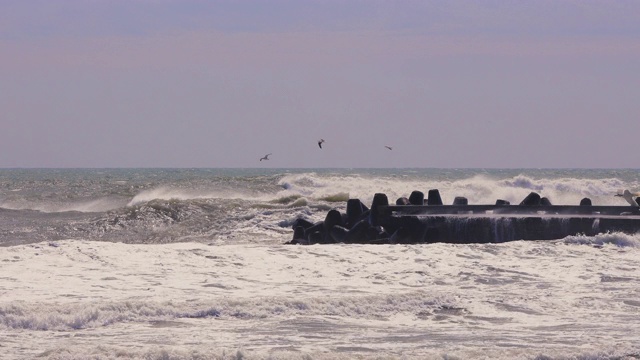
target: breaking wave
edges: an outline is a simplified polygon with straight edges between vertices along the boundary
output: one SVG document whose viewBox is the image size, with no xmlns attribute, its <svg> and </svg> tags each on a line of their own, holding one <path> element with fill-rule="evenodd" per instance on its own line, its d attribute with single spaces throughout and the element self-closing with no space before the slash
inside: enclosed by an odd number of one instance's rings
<svg viewBox="0 0 640 360">
<path fill-rule="evenodd" d="M 0 326 L 9 329 L 22 329 L 42 331 L 96 328 L 124 322 L 147 322 L 197 318 L 260 319 L 275 317 L 316 316 L 344 316 L 356 318 L 381 319 L 399 312 L 406 312 L 418 315 L 432 314 L 444 309 L 457 309 L 461 306 L 452 298 L 446 296 L 423 292 L 414 293 L 361 297 L 329 297 L 292 300 L 288 298 L 263 298 L 252 300 L 221 300 L 215 303 L 177 303 L 173 302 L 127 301 L 122 302 L 61 304 L 44 307 L 25 303 L 0 304 Z"/>
<path fill-rule="evenodd" d="M 76 238 L 125 241 L 135 243 L 174 242 L 184 240 L 205 240 L 250 238 L 255 241 L 260 235 L 269 240 L 289 240 L 285 229 L 277 225 L 301 216 L 314 222 L 323 219 L 326 211 L 335 208 L 342 210 L 350 198 L 359 199 L 368 207 L 376 193 L 386 193 L 391 203 L 401 197 L 408 197 L 414 189 L 426 193 L 432 189 L 439 189 L 444 204 L 451 204 L 456 196 L 465 196 L 470 204 L 494 204 L 498 198 L 519 204 L 532 190 L 548 198 L 556 205 L 577 205 L 583 197 L 590 197 L 594 205 L 627 205 L 621 198 L 613 196 L 623 188 L 636 192 L 640 187 L 636 174 L 629 172 L 583 171 L 560 170 L 556 171 L 496 170 L 379 169 L 359 170 L 338 169 L 334 170 L 279 172 L 265 175 L 255 172 L 230 171 L 230 175 L 212 175 L 206 171 L 164 172 L 160 170 L 128 173 L 124 171 L 111 181 L 106 173 L 81 173 L 77 179 L 70 174 L 68 179 L 58 174 L 45 174 L 41 180 L 28 178 L 12 183 L 5 183 L 4 187 L 11 190 L 0 194 L 0 208 L 12 210 L 11 228 L 4 232 L 0 231 L 0 244 Z"/>
<path fill-rule="evenodd" d="M 574 236 L 569 236 L 563 239 L 564 243 L 568 244 L 589 245 L 599 246 L 610 245 L 614 245 L 620 247 L 640 247 L 640 233 L 634 234 L 633 235 L 618 232 L 599 234 L 593 236 L 580 235 Z"/>
</svg>

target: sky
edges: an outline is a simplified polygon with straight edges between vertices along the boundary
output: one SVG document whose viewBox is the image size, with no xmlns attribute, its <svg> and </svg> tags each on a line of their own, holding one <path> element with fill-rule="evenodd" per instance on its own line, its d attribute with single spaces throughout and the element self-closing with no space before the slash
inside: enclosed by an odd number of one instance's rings
<svg viewBox="0 0 640 360">
<path fill-rule="evenodd" d="M 640 168 L 640 1 L 542 0 L 531 1 L 331 0 L 0 0 L 0 168 L 243 167 L 313 168 Z M 258 159 L 271 152 L 268 162 Z M 322 150 L 316 143 L 324 138 Z"/>
</svg>

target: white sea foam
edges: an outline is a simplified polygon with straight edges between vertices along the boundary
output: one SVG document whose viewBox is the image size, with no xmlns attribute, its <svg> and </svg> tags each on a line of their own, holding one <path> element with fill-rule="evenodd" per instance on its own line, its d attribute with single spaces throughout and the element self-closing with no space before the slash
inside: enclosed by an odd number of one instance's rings
<svg viewBox="0 0 640 360">
<path fill-rule="evenodd" d="M 581 178 L 558 178 L 550 179 L 546 178 L 536 179 L 521 175 L 511 179 L 503 180 L 499 183 L 507 188 L 520 188 L 524 190 L 537 192 L 543 196 L 550 198 L 555 204 L 578 204 L 583 197 L 588 197 L 595 201 L 600 205 L 625 205 L 613 196 L 622 188 L 626 185 L 618 179 L 614 178 L 597 179 Z"/>
<path fill-rule="evenodd" d="M 183 200 L 206 199 L 212 199 L 219 198 L 226 199 L 243 198 L 247 196 L 239 193 L 222 191 L 209 191 L 190 189 L 179 189 L 168 187 L 158 187 L 150 190 L 145 190 L 134 196 L 127 206 L 132 206 L 154 200 Z"/>
<path fill-rule="evenodd" d="M 417 190 L 427 194 L 430 189 L 438 189 L 445 204 L 451 204 L 456 196 L 466 196 L 471 204 L 493 204 L 499 198 L 516 204 L 520 202 L 532 191 L 550 199 L 556 205 L 577 205 L 583 197 L 589 197 L 596 205 L 627 205 L 614 196 L 621 188 L 631 187 L 632 189 L 639 186 L 635 183 L 626 183 L 616 178 L 595 179 L 591 178 L 535 178 L 522 174 L 502 179 L 486 174 L 478 174 L 458 179 L 435 179 L 428 176 L 364 176 L 360 174 L 347 175 L 341 174 L 324 174 L 307 173 L 287 175 L 280 180 L 280 184 L 284 189 L 283 194 L 297 194 L 310 198 L 318 199 L 340 193 L 348 194 L 350 198 L 357 198 L 366 203 L 370 203 L 375 193 L 385 193 L 391 202 L 400 197 L 408 197 L 412 191 Z"/>
<path fill-rule="evenodd" d="M 573 244 L 596 245 L 600 246 L 608 244 L 611 244 L 622 247 L 640 247 L 640 234 L 628 234 L 616 232 L 612 233 L 599 234 L 594 236 L 579 235 L 566 237 L 564 240 L 567 244 Z"/>
<path fill-rule="evenodd" d="M 403 170 L 375 173 L 359 170 L 350 171 L 343 170 L 332 172 L 309 172 L 285 174 L 275 177 L 247 179 L 243 178 L 215 178 L 205 181 L 196 177 L 193 182 L 162 184 L 139 192 L 127 201 L 124 193 L 111 197 L 84 199 L 73 194 L 67 194 L 60 188 L 61 197 L 48 200 L 25 198 L 18 192 L 11 192 L 0 198 L 0 207 L 8 209 L 53 212 L 75 211 L 88 212 L 110 211 L 123 206 L 133 206 L 154 200 L 236 199 L 269 203 L 283 199 L 295 198 L 313 202 L 330 202 L 341 201 L 346 198 L 359 198 L 366 204 L 370 203 L 375 193 L 386 193 L 391 202 L 400 197 L 407 197 L 415 189 L 426 193 L 432 189 L 438 189 L 445 204 L 451 204 L 456 196 L 466 196 L 471 204 L 493 204 L 498 199 L 508 200 L 512 203 L 518 203 L 532 191 L 548 198 L 555 204 L 564 205 L 578 204 L 583 197 L 590 197 L 595 205 L 626 205 L 614 194 L 627 187 L 633 192 L 640 188 L 638 181 L 624 181 L 615 177 L 588 177 L 544 176 L 529 174 L 502 175 L 498 172 L 478 172 L 468 171 L 444 177 L 441 173 Z M 115 189 L 102 189 L 111 193 Z M 278 179 L 273 183 L 269 183 L 270 179 Z M 117 182 L 116 186 L 124 185 Z"/>
<path fill-rule="evenodd" d="M 7 200 L 0 202 L 0 208 L 3 208 L 13 210 L 32 210 L 46 213 L 69 212 L 73 211 L 80 212 L 103 212 L 113 210 L 123 206 L 124 202 L 120 199 L 104 197 L 90 200 L 63 201 L 49 202 L 40 201 L 40 202 L 21 200 L 15 201 Z"/>
<path fill-rule="evenodd" d="M 501 198 L 518 204 L 532 190 L 560 205 L 577 204 L 582 197 L 591 197 L 595 205 L 627 205 L 614 195 L 621 189 L 639 190 L 638 176 L 631 171 L 514 170 L 346 170 L 263 174 L 244 170 L 198 171 L 120 171 L 126 182 L 104 181 L 110 173 L 42 171 L 18 176 L 19 181 L 3 183 L 4 192 L 0 192 L 0 206 L 43 211 L 107 211 L 102 214 L 87 213 L 43 214 L 32 211 L 0 211 L 2 244 L 23 244 L 0 248 L 0 349 L 3 359 L 423 359 L 628 359 L 640 357 L 640 345 L 635 338 L 639 332 L 640 236 L 617 233 L 569 237 L 553 241 L 524 241 L 499 244 L 471 244 L 283 246 L 291 238 L 293 221 L 300 216 L 312 221 L 322 220 L 330 208 L 344 208 L 347 198 L 359 198 L 368 206 L 375 193 L 386 193 L 391 201 L 417 190 L 439 189 L 444 203 L 451 203 L 456 196 L 466 196 L 471 204 L 491 204 Z M 93 240 L 52 241 L 64 236 L 84 239 L 83 233 Z M 96 241 L 106 239 L 134 244 Z"/>
<path fill-rule="evenodd" d="M 6 334 L 1 343 L 5 358 L 79 359 L 87 356 L 98 359 L 199 359 L 206 358 L 283 359 L 377 358 L 400 359 L 503 359 L 524 358 L 553 359 L 609 359 L 640 355 L 636 335 L 640 330 L 640 306 L 638 284 L 640 280 L 638 236 L 609 234 L 578 240 L 572 237 L 555 241 L 521 241 L 502 244 L 360 245 L 292 246 L 280 245 L 209 245 L 198 243 L 143 245 L 72 240 L 0 248 L 0 331 Z"/>
</svg>

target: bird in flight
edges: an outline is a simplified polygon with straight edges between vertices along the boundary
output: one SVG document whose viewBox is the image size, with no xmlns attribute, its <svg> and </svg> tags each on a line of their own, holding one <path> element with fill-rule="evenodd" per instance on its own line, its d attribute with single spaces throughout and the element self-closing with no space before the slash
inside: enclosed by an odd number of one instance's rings
<svg viewBox="0 0 640 360">
<path fill-rule="evenodd" d="M 640 202 L 639 204 L 634 197 L 636 197 L 640 196 L 640 193 L 632 193 L 628 190 L 624 190 L 624 192 L 620 192 L 620 190 L 615 196 L 623 197 L 631 206 L 640 206 Z"/>
<path fill-rule="evenodd" d="M 392 147 L 388 146 L 385 146 L 385 148 L 389 149 L 387 150 L 392 150 Z"/>
<path fill-rule="evenodd" d="M 269 159 L 268 157 L 273 154 L 270 153 L 268 154 L 267 154 L 263 157 L 259 159 L 260 161 L 265 160 L 269 160 Z"/>
<path fill-rule="evenodd" d="M 318 146 L 322 149 L 322 143 L 326 141 L 324 139 L 320 139 L 318 142 Z"/>
</svg>

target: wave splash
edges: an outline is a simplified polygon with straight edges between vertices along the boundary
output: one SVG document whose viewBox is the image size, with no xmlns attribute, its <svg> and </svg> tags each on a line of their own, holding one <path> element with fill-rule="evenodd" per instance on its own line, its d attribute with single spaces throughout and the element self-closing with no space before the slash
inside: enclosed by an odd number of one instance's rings
<svg viewBox="0 0 640 360">
<path fill-rule="evenodd" d="M 445 204 L 450 204 L 456 196 L 463 196 L 468 198 L 470 204 L 493 204 L 499 198 L 513 203 L 518 203 L 533 191 L 537 192 L 551 200 L 554 204 L 565 205 L 578 204 L 582 198 L 589 197 L 597 205 L 624 205 L 614 195 L 624 188 L 634 189 L 640 187 L 636 181 L 630 183 L 614 177 L 607 178 L 535 177 L 521 173 L 505 177 L 500 177 L 490 173 L 473 174 L 457 178 L 440 178 L 426 174 L 385 174 L 377 176 L 359 173 L 349 174 L 326 174 L 306 173 L 287 175 L 281 178 L 279 184 L 284 189 L 279 196 L 288 196 L 294 194 L 311 199 L 326 199 L 334 196 L 341 200 L 341 195 L 359 199 L 366 203 L 370 203 L 375 193 L 386 193 L 391 201 L 400 197 L 407 197 L 412 191 L 417 190 L 426 193 L 431 189 L 438 189 Z"/>
<path fill-rule="evenodd" d="M 171 176 L 153 173 L 123 182 L 106 181 L 102 173 L 83 187 L 71 182 L 37 182 L 32 186 L 24 181 L 7 186 L 11 191 L 0 195 L 0 213 L 11 227 L 10 231 L 0 232 L 0 243 L 9 244 L 76 238 L 122 241 L 134 243 L 160 243 L 184 241 L 257 241 L 261 240 L 279 242 L 290 240 L 290 227 L 284 226 L 300 216 L 314 222 L 324 219 L 326 212 L 333 208 L 344 210 L 348 199 L 357 198 L 369 206 L 375 193 L 386 193 L 391 203 L 417 189 L 427 194 L 430 189 L 439 189 L 444 204 L 451 204 L 456 196 L 465 196 L 471 204 L 493 204 L 499 198 L 517 204 L 532 191 L 536 191 L 556 205 L 577 205 L 583 197 L 590 197 L 594 205 L 627 205 L 621 198 L 613 196 L 623 187 L 635 192 L 640 188 L 637 177 L 628 175 L 616 177 L 614 173 L 601 172 L 594 175 L 591 171 L 577 174 L 567 171 L 499 171 L 399 169 L 371 170 L 338 169 L 334 171 L 281 172 L 268 175 L 253 174 L 238 176 L 211 176 L 205 172 L 196 174 L 177 172 Z"/>
<path fill-rule="evenodd" d="M 579 235 L 566 237 L 563 242 L 567 244 L 586 245 L 591 245 L 600 247 L 607 245 L 612 245 L 620 247 L 627 247 L 640 248 L 640 232 L 632 235 L 618 232 L 613 233 L 606 233 L 593 236 Z"/>
</svg>

